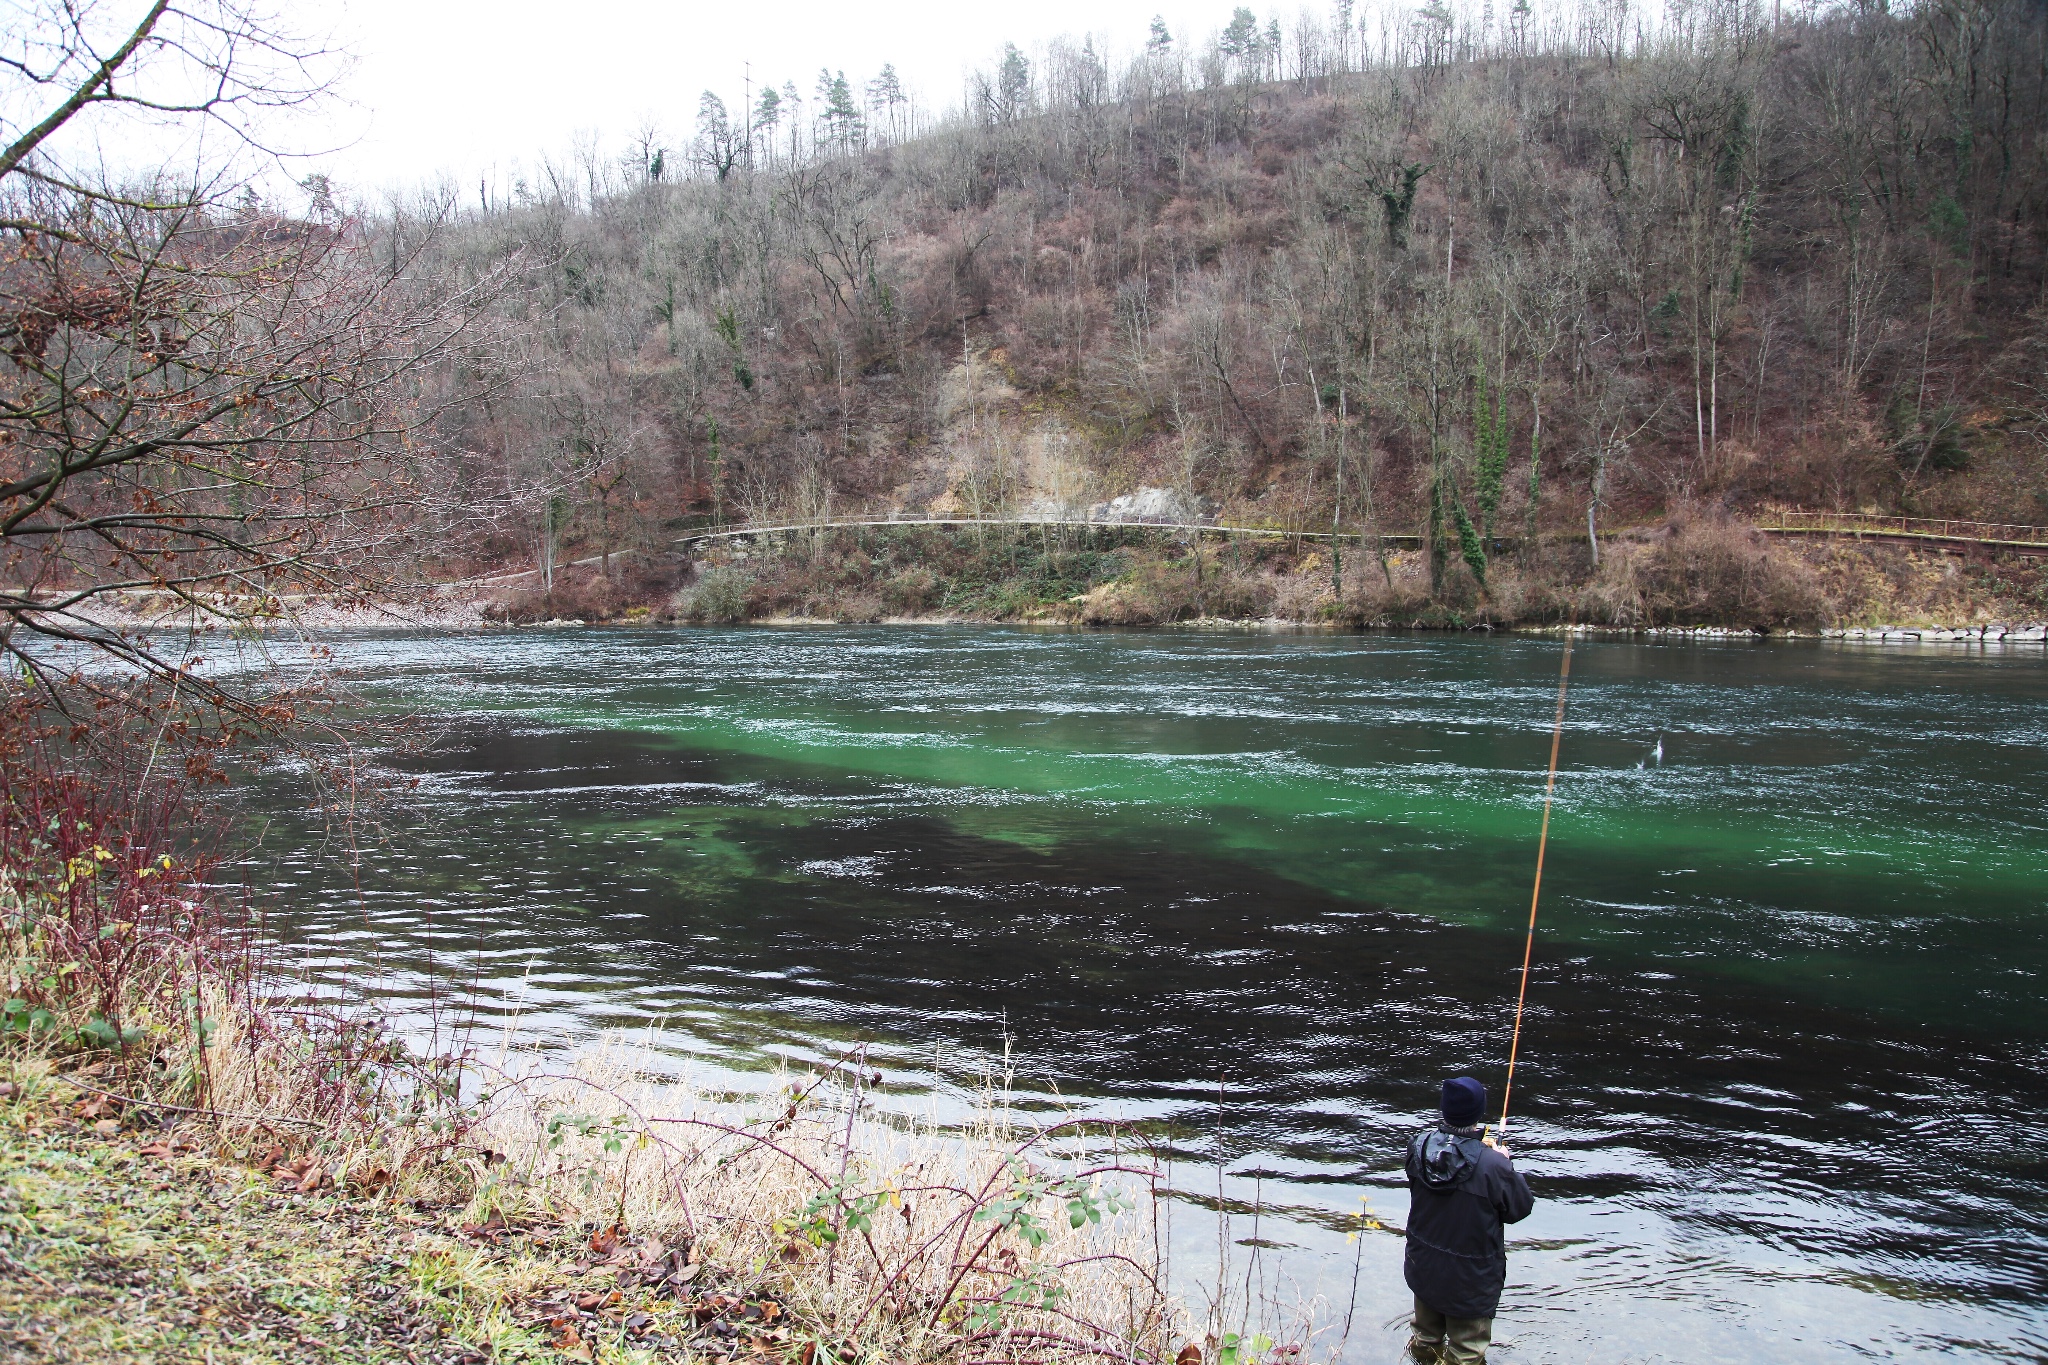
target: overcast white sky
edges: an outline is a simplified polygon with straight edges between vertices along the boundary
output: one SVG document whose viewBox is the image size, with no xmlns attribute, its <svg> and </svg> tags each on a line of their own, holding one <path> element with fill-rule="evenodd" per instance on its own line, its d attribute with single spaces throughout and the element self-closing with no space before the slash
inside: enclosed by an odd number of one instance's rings
<svg viewBox="0 0 2048 1365">
<path fill-rule="evenodd" d="M 469 188 L 487 174 L 503 183 L 514 160 L 531 166 L 539 153 L 564 151 L 579 132 L 596 134 L 607 147 L 623 147 L 632 131 L 650 117 L 666 128 L 672 148 L 688 141 L 702 90 L 715 89 L 737 110 L 746 64 L 751 63 L 755 86 L 793 79 L 808 100 L 820 66 L 842 69 L 858 83 L 891 62 L 923 104 L 945 108 L 957 102 L 966 71 L 993 58 L 1007 39 L 1029 50 L 1058 35 L 1095 35 L 1116 52 L 1140 46 L 1153 13 L 1163 13 L 1177 39 L 1203 36 L 1227 23 L 1234 0 L 1191 5 L 1149 0 L 1041 0 L 1021 6 L 916 0 L 857 4 L 802 0 L 654 4 L 645 0 L 345 0 L 340 7 L 282 0 L 299 25 L 330 31 L 358 59 L 342 90 L 352 107 L 333 109 L 335 137 L 354 144 L 313 164 L 358 193 L 450 175 Z"/>
</svg>

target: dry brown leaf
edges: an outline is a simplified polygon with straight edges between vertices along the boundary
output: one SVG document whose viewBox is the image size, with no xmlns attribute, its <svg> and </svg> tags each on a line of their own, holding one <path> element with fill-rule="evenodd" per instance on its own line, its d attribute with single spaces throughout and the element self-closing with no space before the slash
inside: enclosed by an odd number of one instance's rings
<svg viewBox="0 0 2048 1365">
<path fill-rule="evenodd" d="M 485 1241 L 493 1245 L 500 1243 L 508 1232 L 513 1231 L 504 1219 L 502 1211 L 494 1209 L 483 1222 L 461 1223 L 457 1230 L 460 1236 L 467 1239 Z"/>
</svg>

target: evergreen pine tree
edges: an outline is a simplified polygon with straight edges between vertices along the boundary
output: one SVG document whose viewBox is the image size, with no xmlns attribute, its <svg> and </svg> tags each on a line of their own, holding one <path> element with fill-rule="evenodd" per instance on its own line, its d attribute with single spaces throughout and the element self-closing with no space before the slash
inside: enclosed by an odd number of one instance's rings
<svg viewBox="0 0 2048 1365">
<path fill-rule="evenodd" d="M 836 73 L 821 68 L 816 89 L 817 98 L 821 108 L 818 118 L 821 141 L 845 147 L 857 144 L 865 130 L 864 120 L 855 102 L 852 87 L 843 70 Z"/>
<path fill-rule="evenodd" d="M 1246 65 L 1256 56 L 1259 43 L 1259 38 L 1256 17 L 1249 8 L 1239 7 L 1234 10 L 1232 18 L 1219 38 L 1219 47 L 1224 55 Z"/>
<path fill-rule="evenodd" d="M 885 64 L 880 73 L 866 84 L 867 103 L 871 116 L 893 136 L 901 137 L 904 131 L 900 125 L 902 108 L 909 102 L 893 64 Z"/>
<path fill-rule="evenodd" d="M 1000 121 L 1009 122 L 1028 111 L 1031 101 L 1031 65 L 1014 43 L 1006 43 L 1003 59 L 999 70 L 997 89 L 997 113 Z"/>
</svg>

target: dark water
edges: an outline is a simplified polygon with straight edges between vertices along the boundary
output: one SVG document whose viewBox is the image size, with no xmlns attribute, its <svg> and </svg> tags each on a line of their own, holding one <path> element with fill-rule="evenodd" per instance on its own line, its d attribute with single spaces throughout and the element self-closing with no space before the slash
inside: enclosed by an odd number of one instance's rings
<svg viewBox="0 0 2048 1365">
<path fill-rule="evenodd" d="M 1362 1193 L 1396 1227 L 1405 1213 L 1398 1152 L 1446 1074 L 1470 1070 L 1499 1090 L 1521 950 L 1559 656 L 1554 641 L 873 629 L 563 633 L 350 641 L 342 658 L 367 700 L 439 717 L 449 727 L 390 843 L 370 848 L 361 898 L 282 797 L 265 842 L 283 881 L 276 921 L 321 980 L 423 999 L 434 963 L 549 1038 L 661 1021 L 664 1047 L 738 1073 L 868 1040 L 906 1092 L 947 1095 L 1012 1039 L 1019 1086 L 1152 1124 L 1174 1158 L 1176 1186 L 1235 1201 L 1228 1274 L 1277 1300 L 1322 1294 L 1341 1323 L 1359 1264 L 1352 1359 L 1394 1359 L 1401 1241 L 1389 1232 L 1345 1241 Z M 1541 1202 L 1512 1240 L 1503 1361 L 2048 1358 L 2047 1076 L 2048 667 L 2033 650 L 1594 643 L 1577 647 L 1513 1139 Z M 1214 1204 L 1176 1214 L 1183 1281 L 1216 1278 Z"/>
</svg>

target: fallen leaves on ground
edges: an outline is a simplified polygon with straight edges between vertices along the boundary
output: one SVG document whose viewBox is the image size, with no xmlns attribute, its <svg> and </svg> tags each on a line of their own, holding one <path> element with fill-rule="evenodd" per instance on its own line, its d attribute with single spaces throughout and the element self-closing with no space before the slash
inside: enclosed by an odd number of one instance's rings
<svg viewBox="0 0 2048 1365">
<path fill-rule="evenodd" d="M 60 1362 L 214 1359 L 220 1365 L 276 1361 L 397 1362 L 446 1336 L 440 1323 L 404 1290 L 404 1264 L 394 1231 L 372 1208 L 335 1204 L 312 1218 L 239 1166 L 212 1161 L 181 1135 L 160 1135 L 131 1149 L 110 1139 L 107 1119 L 88 1129 L 61 1131 L 0 1122 L 0 1358 Z"/>
<path fill-rule="evenodd" d="M 0 1110 L 0 1359 L 26 1358 L 55 1365 L 209 1359 L 216 1365 L 296 1365 L 300 1362 L 429 1365 L 506 1360 L 723 1362 L 804 1355 L 812 1333 L 794 1332 L 784 1304 L 703 1264 L 699 1248 L 613 1226 L 592 1230 L 526 1224 L 495 1209 L 478 1222 L 454 1208 L 391 1199 L 392 1174 L 378 1167 L 340 1180 L 339 1163 L 318 1151 L 269 1139 L 227 1154 L 199 1129 L 150 1127 L 156 1116 L 138 1108 L 138 1133 L 123 1133 L 116 1103 L 87 1121 L 68 1098 L 53 1112 L 25 1102 Z"/>
</svg>

